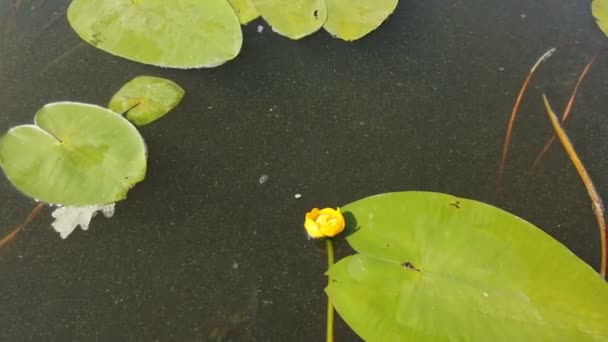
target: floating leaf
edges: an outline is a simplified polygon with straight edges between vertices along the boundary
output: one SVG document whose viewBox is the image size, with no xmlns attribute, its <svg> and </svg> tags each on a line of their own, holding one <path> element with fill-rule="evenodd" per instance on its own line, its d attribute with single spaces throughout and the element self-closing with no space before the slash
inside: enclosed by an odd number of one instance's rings
<svg viewBox="0 0 608 342">
<path fill-rule="evenodd" d="M 227 0 L 231 5 L 238 16 L 241 24 L 245 25 L 260 16 L 258 12 L 256 8 L 251 0 Z"/>
<path fill-rule="evenodd" d="M 322 27 L 327 18 L 327 8 L 325 0 L 252 0 L 259 13 L 269 25 L 271 25 L 274 31 L 282 35 L 295 40 L 302 38 L 315 32 Z"/>
<path fill-rule="evenodd" d="M 242 34 L 240 24 L 234 11 L 226 0 L 178 0 L 174 1 L 154 0 L 73 0 L 68 9 L 67 16 L 71 26 L 83 40 L 109 53 L 142 63 L 166 67 L 187 68 L 214 67 L 234 58 L 239 52 L 242 44 Z"/>
<path fill-rule="evenodd" d="M 592 15 L 596 18 L 596 22 L 600 28 L 604 33 L 604 34 L 608 35 L 608 0 L 593 0 L 591 4 L 592 8 Z"/>
<path fill-rule="evenodd" d="M 127 112 L 127 118 L 136 124 L 142 126 L 161 118 L 179 103 L 183 97 L 185 92 L 180 86 L 173 82 L 163 78 L 148 76 L 138 76 L 124 85 L 111 99 L 108 108 L 118 113 L 122 113 Z"/>
<path fill-rule="evenodd" d="M 352 41 L 362 37 L 379 27 L 396 8 L 398 0 L 327 0 L 328 15 L 327 22 L 323 25 L 324 29 L 334 36 L 342 39 L 346 41 Z"/>
<path fill-rule="evenodd" d="M 326 288 L 331 301 L 349 326 L 367 341 L 608 341 L 608 285 L 597 273 L 557 241 L 531 224 L 511 214 L 487 204 L 437 193 L 419 192 L 398 192 L 369 197 L 342 207 L 347 221 L 348 242 L 359 253 L 342 259 L 328 270 L 334 282 Z"/>
<path fill-rule="evenodd" d="M 98 106 L 71 102 L 57 102 L 45 106 L 35 115 L 35 125 L 23 125 L 12 128 L 0 138 L 0 165 L 13 185 L 26 194 L 43 202 L 75 206 L 80 206 L 111 203 L 125 198 L 127 191 L 135 184 L 144 179 L 146 170 L 146 150 L 144 142 L 136 128 L 124 118 L 109 110 Z"/>
</svg>

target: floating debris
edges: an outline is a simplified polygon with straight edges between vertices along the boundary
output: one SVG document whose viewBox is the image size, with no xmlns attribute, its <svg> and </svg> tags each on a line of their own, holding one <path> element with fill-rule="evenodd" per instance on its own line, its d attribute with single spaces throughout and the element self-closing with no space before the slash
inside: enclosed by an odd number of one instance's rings
<svg viewBox="0 0 608 342">
<path fill-rule="evenodd" d="M 259 181 L 258 179 L 259 184 L 263 184 L 268 181 L 269 177 L 269 175 L 265 174 L 263 174 L 259 179 Z"/>
<path fill-rule="evenodd" d="M 107 219 L 113 216 L 115 209 L 115 203 L 105 205 L 93 205 L 80 207 L 68 206 L 61 206 L 54 210 L 51 215 L 55 219 L 51 224 L 54 229 L 59 233 L 61 238 L 65 239 L 74 231 L 77 226 L 79 226 L 84 230 L 88 229 L 91 220 L 100 210 Z"/>
</svg>

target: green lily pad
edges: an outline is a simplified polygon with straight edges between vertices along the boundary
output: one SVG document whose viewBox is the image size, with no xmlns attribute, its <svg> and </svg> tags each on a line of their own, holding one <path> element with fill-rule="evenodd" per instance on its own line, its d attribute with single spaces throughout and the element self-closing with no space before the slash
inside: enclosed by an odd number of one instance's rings
<svg viewBox="0 0 608 342">
<path fill-rule="evenodd" d="M 68 9 L 67 17 L 71 26 L 82 39 L 94 46 L 115 55 L 139 62 L 158 66 L 178 68 L 196 68 L 217 66 L 237 56 L 242 44 L 242 35 L 240 23 L 234 11 L 226 0 L 178 0 L 174 1 L 156 0 L 73 0 Z"/>
<path fill-rule="evenodd" d="M 173 108 L 178 105 L 185 93 L 184 89 L 175 83 L 167 79 L 149 76 L 138 76 L 124 85 L 111 99 L 108 108 L 118 113 L 122 113 L 127 112 L 127 118 L 139 126 L 145 125 L 162 117 Z"/>
<path fill-rule="evenodd" d="M 80 206 L 112 203 L 125 198 L 128 191 L 133 185 L 143 180 L 146 172 L 146 148 L 143 140 L 136 128 L 124 118 L 109 110 L 95 105 L 70 102 L 59 102 L 46 105 L 35 115 L 35 125 L 23 125 L 12 128 L 0 138 L 0 165 L 7 177 L 15 187 L 27 195 L 44 202 L 63 205 Z"/>
<path fill-rule="evenodd" d="M 380 26 L 396 8 L 399 0 L 327 0 L 328 15 L 327 22 L 323 25 L 324 29 L 334 36 L 347 41 L 351 41 L 356 40 L 366 35 Z"/>
<path fill-rule="evenodd" d="M 227 0 L 231 5 L 238 16 L 241 24 L 244 25 L 259 17 L 259 13 L 258 13 L 256 8 L 251 0 Z"/>
<path fill-rule="evenodd" d="M 608 0 L 593 0 L 591 4 L 592 8 L 592 15 L 596 18 L 596 22 L 599 27 L 604 33 L 604 34 L 608 35 Z"/>
<path fill-rule="evenodd" d="M 282 35 L 295 40 L 305 37 L 315 32 L 321 28 L 327 19 L 327 8 L 325 0 L 252 0 L 259 13 L 268 24 L 271 25 L 274 31 Z"/>
<path fill-rule="evenodd" d="M 367 341 L 608 341 L 608 285 L 596 272 L 561 244 L 539 229 L 520 218 L 487 204 L 443 194 L 424 192 L 396 192 L 369 197 L 342 207 L 347 223 L 348 242 L 359 253 L 340 260 L 328 272 L 333 281 L 325 290 L 339 313 L 353 330 Z"/>
</svg>

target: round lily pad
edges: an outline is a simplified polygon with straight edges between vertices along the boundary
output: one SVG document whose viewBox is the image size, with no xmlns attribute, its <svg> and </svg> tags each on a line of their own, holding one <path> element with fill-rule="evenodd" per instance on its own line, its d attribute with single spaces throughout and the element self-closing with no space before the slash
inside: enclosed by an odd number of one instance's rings
<svg viewBox="0 0 608 342">
<path fill-rule="evenodd" d="M 334 36 L 347 41 L 351 41 L 356 40 L 366 35 L 380 26 L 396 8 L 399 0 L 327 0 L 328 15 L 327 20 L 323 27 L 327 31 Z"/>
<path fill-rule="evenodd" d="M 136 128 L 124 118 L 109 110 L 95 105 L 70 102 L 58 102 L 46 105 L 35 115 L 35 125 L 23 125 L 12 128 L 0 138 L 0 166 L 13 185 L 27 195 L 44 202 L 63 205 L 80 206 L 112 203 L 125 198 L 128 191 L 133 185 L 143 180 L 146 172 L 146 148 L 143 140 Z"/>
<path fill-rule="evenodd" d="M 313 33 L 320 29 L 327 19 L 327 8 L 325 0 L 252 0 L 259 13 L 268 24 L 272 26 L 273 30 L 278 33 L 291 39 L 297 40 Z"/>
<path fill-rule="evenodd" d="M 259 14 L 252 0 L 228 0 L 238 16 L 240 21 L 243 26 L 255 19 L 259 17 Z"/>
<path fill-rule="evenodd" d="M 242 34 L 239 20 L 229 3 L 225 0 L 176 0 L 172 1 L 158 0 L 73 0 L 68 9 L 67 17 L 72 27 L 83 40 L 109 53 L 142 63 L 175 68 L 191 68 L 214 67 L 234 58 L 239 53 L 242 43 Z"/>
<path fill-rule="evenodd" d="M 342 207 L 346 220 L 347 241 L 359 253 L 341 260 L 328 271 L 333 281 L 326 289 L 331 301 L 347 324 L 366 341 L 608 341 L 608 285 L 602 277 L 560 243 L 528 222 L 493 206 L 444 194 L 425 192 L 396 192 L 369 197 Z"/>
<path fill-rule="evenodd" d="M 172 81 L 162 78 L 150 76 L 138 76 L 124 85 L 111 99 L 108 108 L 118 113 L 127 113 L 127 118 L 138 126 L 145 125 L 162 117 L 178 104 L 184 96 L 185 90 Z"/>
</svg>

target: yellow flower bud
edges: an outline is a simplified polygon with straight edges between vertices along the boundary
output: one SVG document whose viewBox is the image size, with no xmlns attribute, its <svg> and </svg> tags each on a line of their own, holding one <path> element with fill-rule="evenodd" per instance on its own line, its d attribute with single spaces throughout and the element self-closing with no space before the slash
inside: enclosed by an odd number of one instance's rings
<svg viewBox="0 0 608 342">
<path fill-rule="evenodd" d="M 345 226 L 345 221 L 340 209 L 325 208 L 320 210 L 317 208 L 313 208 L 310 212 L 306 213 L 304 226 L 309 236 L 315 238 L 334 237 L 343 231 Z"/>
</svg>

